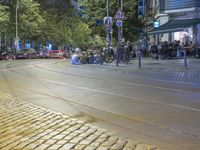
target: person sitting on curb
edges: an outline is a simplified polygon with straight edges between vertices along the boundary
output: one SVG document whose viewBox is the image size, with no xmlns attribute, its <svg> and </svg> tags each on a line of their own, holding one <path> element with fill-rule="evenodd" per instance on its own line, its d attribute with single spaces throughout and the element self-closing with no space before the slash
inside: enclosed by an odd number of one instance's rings
<svg viewBox="0 0 200 150">
<path fill-rule="evenodd" d="M 80 63 L 80 59 L 76 51 L 74 51 L 72 56 L 71 59 L 71 64 L 75 65 L 79 65 Z"/>
<path fill-rule="evenodd" d="M 93 52 L 91 52 L 93 51 L 89 52 L 88 61 L 89 64 L 94 64 L 95 58 Z"/>
<path fill-rule="evenodd" d="M 87 64 L 88 62 L 88 58 L 85 52 L 82 52 L 82 55 L 80 57 L 80 63 L 83 64 Z"/>
</svg>

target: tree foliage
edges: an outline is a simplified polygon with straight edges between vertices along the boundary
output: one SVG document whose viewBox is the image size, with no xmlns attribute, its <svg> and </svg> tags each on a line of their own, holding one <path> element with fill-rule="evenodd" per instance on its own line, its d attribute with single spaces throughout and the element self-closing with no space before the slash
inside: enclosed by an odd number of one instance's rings
<svg viewBox="0 0 200 150">
<path fill-rule="evenodd" d="M 53 42 L 58 45 L 64 46 L 65 44 L 73 46 L 84 47 L 86 46 L 91 32 L 90 31 L 87 24 L 83 23 L 74 8 L 70 5 L 70 1 L 63 0 L 59 0 L 53 7 L 45 5 L 45 2 L 42 6 L 45 13 L 43 15 L 46 21 L 45 25 L 43 27 L 43 31 L 44 39 Z"/>
<path fill-rule="evenodd" d="M 7 24 L 8 24 L 9 20 L 9 7 L 5 6 L 4 6 L 0 4 L 0 33 L 3 32 L 5 32 Z"/>
<path fill-rule="evenodd" d="M 106 5 L 107 1 L 99 0 L 83 0 L 85 1 L 80 0 L 78 1 L 83 10 L 81 12 L 83 21 L 87 23 L 92 30 L 93 34 L 95 35 L 99 35 L 103 38 L 106 34 L 103 24 L 101 26 L 97 26 L 96 21 L 96 20 L 101 19 L 103 23 L 103 19 L 106 15 L 107 17 L 107 7 Z M 123 3 L 123 11 L 125 15 L 125 17 L 123 21 L 123 35 L 127 41 L 128 40 L 132 41 L 135 40 L 139 36 L 142 28 L 141 29 L 141 24 L 137 17 L 137 0 L 124 0 Z M 114 17 L 116 12 L 120 6 L 119 1 L 113 1 L 109 0 L 109 16 Z M 117 28 L 115 25 L 116 20 L 114 20 L 113 23 L 113 36 L 116 40 L 117 38 Z"/>
<path fill-rule="evenodd" d="M 105 39 L 106 33 L 103 24 L 103 19 L 106 15 L 106 1 L 102 0 L 82 0 L 79 2 L 82 10 L 78 12 L 72 7 L 69 0 L 57 0 L 55 3 L 49 4 L 47 0 L 19 0 L 19 4 L 17 16 L 18 18 L 18 35 L 21 41 L 25 42 L 28 41 L 32 41 L 45 44 L 48 42 L 52 43 L 61 47 L 68 45 L 75 47 L 75 46 L 84 48 L 91 47 L 96 47 L 105 45 L 106 41 Z M 123 21 L 123 34 L 126 40 L 134 40 L 139 32 L 138 27 L 140 27 L 140 23 L 138 22 L 136 4 L 137 6 L 137 0 L 124 0 L 123 6 L 123 10 L 125 13 L 125 18 Z M 12 0 L 11 2 L 0 6 L 0 32 L 4 31 L 10 39 L 15 39 L 16 23 L 15 25 L 17 0 Z M 114 16 L 119 6 L 118 1 L 113 1 L 109 0 L 110 4 L 109 15 Z M 117 40 L 117 28 L 114 22 L 113 27 L 113 37 Z M 102 23 L 99 25 L 100 21 Z"/>
<path fill-rule="evenodd" d="M 40 9 L 40 4 L 31 0 L 20 0 L 19 11 L 19 24 L 18 22 L 19 34 L 20 38 L 24 40 L 31 39 L 29 40 L 36 39 L 42 34 L 40 33 L 42 32 L 41 28 L 45 22 L 45 21 L 41 14 Z"/>
</svg>

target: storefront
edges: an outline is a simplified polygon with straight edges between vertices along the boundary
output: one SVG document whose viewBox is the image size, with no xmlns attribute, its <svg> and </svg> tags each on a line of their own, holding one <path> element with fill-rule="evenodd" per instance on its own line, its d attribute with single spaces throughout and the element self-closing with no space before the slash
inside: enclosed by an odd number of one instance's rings
<svg viewBox="0 0 200 150">
<path fill-rule="evenodd" d="M 194 38 L 199 39 L 198 36 L 198 35 L 200 31 L 198 28 L 198 24 L 200 24 L 200 18 L 192 18 L 194 19 L 189 19 L 175 20 L 171 20 L 157 28 L 154 29 L 148 32 L 148 35 L 151 36 L 161 36 L 161 38 L 164 34 L 168 34 L 168 39 L 166 40 L 171 42 L 175 40 L 180 41 L 183 43 L 187 42 L 188 41 L 192 41 Z"/>
</svg>

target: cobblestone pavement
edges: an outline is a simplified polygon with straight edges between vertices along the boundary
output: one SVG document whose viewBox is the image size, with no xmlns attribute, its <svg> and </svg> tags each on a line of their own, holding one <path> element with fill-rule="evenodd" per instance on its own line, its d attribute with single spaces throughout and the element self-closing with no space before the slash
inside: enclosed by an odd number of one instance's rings
<svg viewBox="0 0 200 150">
<path fill-rule="evenodd" d="M 3 150 L 56 150 L 58 149 L 63 150 L 67 150 L 71 149 L 76 150 L 158 150 L 158 148 L 154 146 L 146 144 L 141 143 L 137 143 L 130 139 L 119 136 L 105 129 L 100 128 L 91 124 L 85 122 L 58 112 L 53 111 L 40 106 L 35 105 L 12 96 L 5 93 L 0 92 L 0 149 Z"/>
<path fill-rule="evenodd" d="M 163 80 L 175 81 L 188 82 L 196 82 L 200 83 L 200 60 L 198 59 L 189 59 L 188 62 L 188 68 L 184 68 L 183 60 L 154 60 L 146 58 L 142 60 L 142 68 L 140 69 L 138 68 L 138 64 L 137 60 L 133 60 L 129 65 L 123 63 L 119 64 L 119 68 L 118 66 L 117 68 L 115 63 L 100 65 L 96 66 L 104 71 L 109 72 L 115 72 L 116 70 L 120 71 L 124 74 L 127 74 L 132 75 L 136 77 L 147 78 Z"/>
</svg>

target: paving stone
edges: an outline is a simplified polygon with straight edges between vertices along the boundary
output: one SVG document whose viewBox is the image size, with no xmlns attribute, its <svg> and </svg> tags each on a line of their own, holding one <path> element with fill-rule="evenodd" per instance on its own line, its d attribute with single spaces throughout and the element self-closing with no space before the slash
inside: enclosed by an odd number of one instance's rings
<svg viewBox="0 0 200 150">
<path fill-rule="evenodd" d="M 32 143 L 28 145 L 23 149 L 32 149 L 36 148 L 39 144 Z"/>
<path fill-rule="evenodd" d="M 113 133 L 105 129 L 99 128 L 89 123 L 85 123 L 82 121 L 54 111 L 49 110 L 40 106 L 35 105 L 7 95 L 8 97 L 4 100 L 0 101 L 1 105 L 0 106 L 0 149 L 10 150 L 33 150 L 40 150 L 51 149 L 53 150 L 58 149 L 65 150 L 72 149 L 76 150 L 81 149 L 90 150 L 97 149 L 102 150 L 113 149 L 131 149 L 135 147 L 135 143 L 131 143 L 131 140 L 128 141 L 122 138 L 117 136 Z M 139 149 L 140 147 L 147 148 L 143 145 L 137 145 Z M 6 97 L 4 93 L 0 92 L 0 94 Z M 145 145 L 149 148 L 153 148 L 148 145 Z M 2 98 L 0 95 L 0 99 Z"/>
<path fill-rule="evenodd" d="M 36 148 L 33 150 L 43 150 L 49 147 L 51 145 L 47 144 L 44 144 L 40 145 Z"/>
<path fill-rule="evenodd" d="M 104 138 L 108 138 L 110 136 L 106 134 L 102 134 L 100 137 Z"/>
<path fill-rule="evenodd" d="M 61 134 L 54 136 L 53 139 L 58 140 L 64 139 L 63 138 L 67 135 Z"/>
<path fill-rule="evenodd" d="M 119 150 L 123 148 L 125 144 L 126 143 L 118 143 L 114 144 L 111 148 L 111 150 Z"/>
<path fill-rule="evenodd" d="M 106 147 L 112 147 L 112 145 L 113 145 L 117 142 L 114 140 L 112 141 L 105 141 L 104 144 L 103 142 L 101 146 Z"/>
<path fill-rule="evenodd" d="M 75 137 L 79 135 L 80 133 L 74 131 L 70 131 L 72 132 L 68 135 L 74 137 Z"/>
<path fill-rule="evenodd" d="M 91 139 L 88 140 L 87 138 L 86 140 L 82 140 L 79 144 L 89 145 L 89 144 L 93 142 L 93 140 Z"/>
<path fill-rule="evenodd" d="M 17 149 L 22 149 L 27 145 L 30 143 L 22 142 L 24 143 L 21 143 L 13 148 Z"/>
<path fill-rule="evenodd" d="M 65 145 L 61 147 L 61 150 L 68 150 L 72 149 L 75 145 L 74 143 L 69 143 L 65 144 Z"/>
<path fill-rule="evenodd" d="M 96 150 L 98 148 L 93 146 L 92 146 L 88 146 L 84 149 L 87 150 Z"/>
<path fill-rule="evenodd" d="M 81 137 L 77 137 L 73 139 L 69 142 L 73 143 L 77 143 L 76 144 L 80 142 L 80 141 L 84 139 Z"/>
<path fill-rule="evenodd" d="M 41 138 L 41 139 L 46 140 L 48 140 L 54 136 L 50 135 L 47 135 L 42 137 Z"/>
<path fill-rule="evenodd" d="M 56 150 L 62 147 L 62 145 L 55 144 L 49 147 L 48 146 L 48 150 Z"/>
<path fill-rule="evenodd" d="M 103 132 L 101 131 L 96 130 L 98 131 L 94 132 L 95 135 L 99 136 L 103 134 Z"/>
<path fill-rule="evenodd" d="M 134 150 L 157 150 L 157 147 L 151 145 L 145 144 L 138 144 L 136 145 Z"/>
<path fill-rule="evenodd" d="M 96 147 L 100 147 L 98 146 L 102 143 L 100 142 L 95 142 L 97 141 L 93 142 L 89 145 Z"/>
<path fill-rule="evenodd" d="M 136 143 L 132 141 L 130 141 L 128 140 L 125 146 L 124 145 L 124 149 L 134 149 L 136 145 Z"/>
<path fill-rule="evenodd" d="M 63 145 L 67 143 L 69 141 L 67 140 L 62 139 L 64 140 L 60 140 L 55 144 L 62 145 Z"/>
<path fill-rule="evenodd" d="M 81 134 L 78 136 L 85 137 L 86 137 L 92 134 L 93 133 L 91 133 L 86 132 Z"/>
<path fill-rule="evenodd" d="M 67 135 L 69 136 L 64 137 L 64 140 L 70 140 L 74 138 L 74 136 Z"/>
<path fill-rule="evenodd" d="M 107 140 L 107 138 L 103 138 L 101 137 L 97 139 L 96 138 L 96 142 L 100 142 L 101 143 Z"/>
<path fill-rule="evenodd" d="M 102 147 L 98 147 L 97 150 L 109 150 L 110 147 L 106 147 L 100 146 Z"/>
<path fill-rule="evenodd" d="M 5 150 L 11 149 L 16 146 L 21 142 L 18 141 L 16 142 L 10 143 L 10 144 L 3 148 L 0 149 L 2 150 L 6 149 Z"/>
<path fill-rule="evenodd" d="M 87 145 L 83 145 L 79 144 L 80 145 L 76 145 L 74 148 L 74 149 L 79 150 L 84 150 L 86 146 Z"/>
<path fill-rule="evenodd" d="M 45 144 L 53 145 L 54 144 L 58 141 L 56 140 L 50 139 L 46 141 Z"/>
<path fill-rule="evenodd" d="M 79 129 L 85 131 L 89 129 L 89 127 L 87 126 L 83 126 Z"/>
</svg>

